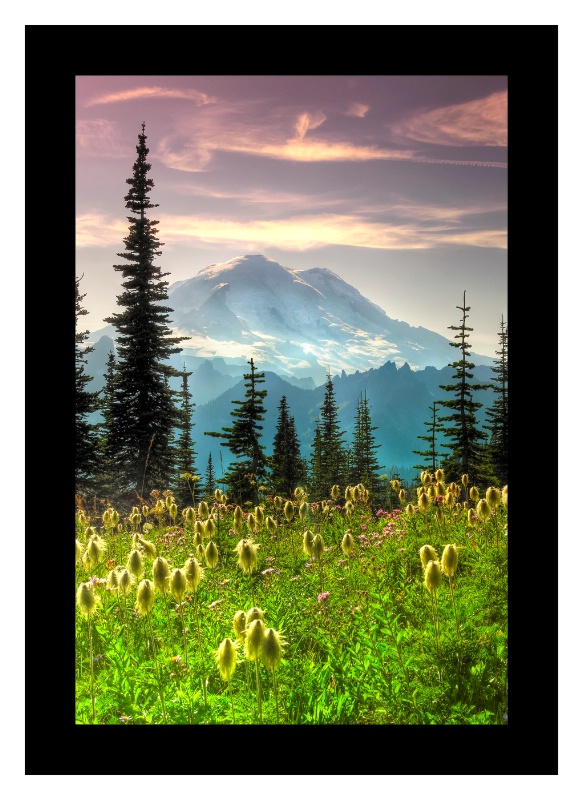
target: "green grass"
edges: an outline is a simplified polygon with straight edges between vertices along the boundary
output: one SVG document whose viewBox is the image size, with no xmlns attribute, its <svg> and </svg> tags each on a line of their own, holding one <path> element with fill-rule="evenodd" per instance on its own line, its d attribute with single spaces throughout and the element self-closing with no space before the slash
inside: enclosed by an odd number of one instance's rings
<svg viewBox="0 0 583 800">
<path fill-rule="evenodd" d="M 224 637 L 236 638 L 231 624 L 236 611 L 258 606 L 264 611 L 265 625 L 280 632 L 287 643 L 276 671 L 278 709 L 272 674 L 260 663 L 262 724 L 403 724 L 504 724 L 507 713 L 507 585 L 506 508 L 501 504 L 488 520 L 470 526 L 465 508 L 446 509 L 443 522 L 436 521 L 434 505 L 428 514 L 380 511 L 358 501 L 350 518 L 336 505 L 326 519 L 312 510 L 304 524 L 296 517 L 290 526 L 267 498 L 263 510 L 278 521 L 276 534 L 269 534 L 265 525 L 252 536 L 259 546 L 256 571 L 244 575 L 237 563 L 236 545 L 240 538 L 251 535 L 244 522 L 242 535 L 232 529 L 234 506 L 222 506 L 218 536 L 219 562 L 215 571 L 208 568 L 196 592 L 188 591 L 182 609 L 172 597 L 157 592 L 151 615 L 141 617 L 136 610 L 136 581 L 126 598 L 107 589 L 108 565 L 125 566 L 136 526 L 173 568 L 182 567 L 195 548 L 192 528 L 161 517 L 142 516 L 140 523 L 120 519 L 121 530 L 100 529 L 101 520 L 78 518 L 77 537 L 84 552 L 92 525 L 106 544 L 101 563 L 83 567 L 83 557 L 77 560 L 77 584 L 91 580 L 100 602 L 89 620 L 77 609 L 76 642 L 76 720 L 78 724 L 196 724 L 233 724 L 254 724 L 259 722 L 254 663 L 245 660 L 243 648 L 230 685 L 221 679 L 214 656 Z M 437 628 L 418 550 L 428 543 L 441 555 L 446 544 L 457 544 L 459 560 L 452 582 L 457 622 L 447 577 L 436 590 Z M 315 562 L 302 551 L 304 527 L 322 535 L 326 547 L 321 562 Z M 355 547 L 347 557 L 339 546 L 347 529 L 353 533 Z M 151 561 L 145 560 L 145 578 L 152 579 Z M 197 634 L 197 609 L 201 646 Z M 90 662 L 90 632 L 93 672 Z"/>
</svg>

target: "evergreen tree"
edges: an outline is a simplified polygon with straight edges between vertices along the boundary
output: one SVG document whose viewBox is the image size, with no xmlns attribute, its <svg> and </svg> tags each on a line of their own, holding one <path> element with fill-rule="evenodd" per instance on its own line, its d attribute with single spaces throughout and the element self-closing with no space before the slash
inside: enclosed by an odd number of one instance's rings
<svg viewBox="0 0 583 800">
<path fill-rule="evenodd" d="M 489 422 L 484 427 L 492 433 L 489 444 L 489 453 L 493 472 L 497 481 L 502 485 L 506 485 L 508 481 L 508 352 L 507 348 L 508 340 L 508 327 L 502 318 L 499 336 L 500 349 L 495 352 L 499 356 L 492 370 L 495 375 L 492 387 L 497 396 L 491 409 L 486 409 L 486 416 Z"/>
<path fill-rule="evenodd" d="M 169 487 L 175 467 L 176 457 L 173 445 L 173 430 L 180 425 L 180 412 L 176 403 L 176 392 L 170 388 L 169 379 L 181 374 L 169 365 L 168 357 L 181 351 L 177 345 L 186 337 L 172 337 L 168 322 L 169 307 L 161 304 L 167 299 L 167 282 L 161 279 L 167 275 L 153 261 L 160 254 L 162 243 L 156 238 L 158 221 L 147 218 L 146 212 L 158 205 L 151 203 L 148 195 L 154 183 L 147 175 L 151 167 L 147 161 L 148 151 L 144 123 L 138 137 L 137 154 L 132 177 L 127 179 L 130 189 L 124 199 L 133 216 L 126 217 L 130 223 L 128 236 L 124 239 L 126 252 L 118 255 L 129 263 L 113 266 L 123 277 L 123 293 L 118 296 L 118 304 L 123 310 L 104 320 L 117 328 L 117 374 L 111 404 L 111 417 L 108 433 L 108 447 L 112 456 L 113 480 L 118 493 L 128 499 L 147 495 L 154 489 L 162 490 Z"/>
<path fill-rule="evenodd" d="M 378 473 L 380 469 L 375 452 L 380 446 L 375 443 L 373 432 L 378 428 L 372 425 L 369 407 L 365 392 L 364 397 L 361 395 L 357 403 L 357 412 L 353 437 L 351 472 L 349 476 L 349 481 L 354 484 L 362 483 L 369 491 L 375 500 L 381 496 L 382 486 Z"/>
<path fill-rule="evenodd" d="M 429 429 L 426 435 L 419 435 L 417 438 L 428 443 L 427 449 L 423 451 L 413 450 L 413 453 L 422 457 L 426 460 L 422 463 L 414 465 L 413 469 L 418 470 L 426 470 L 434 473 L 441 463 L 441 459 L 445 454 L 439 451 L 438 438 L 445 428 L 438 417 L 437 410 L 438 402 L 436 400 L 429 408 L 431 412 L 431 419 L 423 424 Z"/>
<path fill-rule="evenodd" d="M 310 475 L 309 479 L 311 494 L 315 500 L 320 500 L 327 499 L 330 490 L 326 488 L 326 486 L 323 480 L 322 465 L 323 445 L 319 419 L 315 428 L 313 442 L 311 446 L 312 452 L 310 463 Z"/>
<path fill-rule="evenodd" d="M 212 455 L 209 451 L 209 454 L 205 476 L 204 492 L 204 496 L 213 499 L 217 485 L 215 477 Z"/>
<path fill-rule="evenodd" d="M 270 460 L 270 486 L 274 494 L 279 494 L 292 499 L 294 489 L 306 480 L 306 466 L 301 456 L 299 441 L 296 430 L 294 417 L 290 415 L 286 397 L 283 395 L 278 410 L 279 414 L 276 431 L 273 443 L 273 455 Z"/>
<path fill-rule="evenodd" d="M 192 401 L 192 395 L 188 386 L 188 378 L 193 374 L 186 371 L 185 366 L 181 374 L 182 380 L 180 415 L 176 445 L 176 468 L 177 472 L 173 486 L 176 502 L 183 507 L 194 504 L 196 500 L 195 461 L 196 454 L 192 436 L 192 418 L 195 405 Z"/>
<path fill-rule="evenodd" d="M 98 491 L 106 500 L 115 495 L 114 481 L 113 476 L 115 459 L 112 450 L 112 437 L 110 433 L 113 423 L 113 417 L 112 410 L 117 376 L 116 369 L 116 361 L 114 352 L 110 351 L 107 361 L 104 386 L 100 393 L 99 402 L 99 408 L 101 415 L 101 421 L 98 425 L 100 437 L 101 456 L 97 478 Z"/>
<path fill-rule="evenodd" d="M 247 389 L 244 401 L 236 400 L 231 402 L 239 407 L 230 414 L 236 419 L 231 427 L 223 427 L 221 432 L 205 432 L 205 434 L 223 439 L 221 446 L 226 446 L 238 460 L 230 464 L 225 479 L 235 499 L 240 505 L 245 502 L 258 503 L 258 487 L 267 480 L 268 460 L 260 441 L 262 427 L 259 423 L 264 419 L 265 409 L 262 402 L 268 391 L 257 389 L 258 385 L 264 383 L 264 374 L 257 371 L 252 357 L 249 362 L 252 371 L 243 375 Z"/>
<path fill-rule="evenodd" d="M 98 437 L 96 425 L 89 422 L 87 416 L 98 409 L 98 393 L 88 391 L 87 385 L 93 378 L 85 373 L 86 355 L 94 350 L 91 346 L 82 347 L 89 335 L 88 331 L 77 331 L 78 319 L 89 312 L 82 305 L 82 301 L 85 296 L 80 294 L 79 285 L 82 278 L 76 278 L 75 283 L 75 435 L 75 481 L 77 493 L 84 494 L 92 485 L 92 480 L 96 472 L 98 460 Z"/>
<path fill-rule="evenodd" d="M 448 365 L 456 370 L 453 376 L 457 382 L 439 387 L 445 391 L 455 393 L 455 399 L 440 401 L 440 405 L 451 410 L 451 414 L 442 418 L 442 423 L 451 423 L 450 427 L 444 424 L 443 435 L 452 441 L 444 445 L 452 451 L 444 460 L 443 465 L 446 475 L 451 475 L 452 480 L 459 479 L 462 474 L 469 474 L 470 482 L 480 485 L 489 480 L 489 471 L 483 444 L 487 437 L 484 431 L 477 428 L 476 411 L 483 405 L 472 398 L 476 391 L 489 388 L 490 384 L 474 384 L 470 382 L 473 377 L 472 369 L 476 366 L 469 359 L 470 351 L 469 334 L 473 329 L 467 325 L 468 314 L 470 307 L 465 305 L 466 295 L 464 290 L 463 307 L 456 307 L 462 312 L 461 325 L 448 327 L 458 333 L 453 337 L 460 342 L 450 342 L 451 346 L 461 350 L 460 359 Z"/>
<path fill-rule="evenodd" d="M 324 400 L 321 410 L 321 482 L 324 495 L 321 499 L 328 497 L 332 486 L 336 484 L 343 485 L 347 482 L 345 451 L 343 445 L 344 432 L 340 430 L 340 425 L 338 419 L 338 408 L 335 401 L 333 384 L 331 376 L 328 371 Z"/>
</svg>

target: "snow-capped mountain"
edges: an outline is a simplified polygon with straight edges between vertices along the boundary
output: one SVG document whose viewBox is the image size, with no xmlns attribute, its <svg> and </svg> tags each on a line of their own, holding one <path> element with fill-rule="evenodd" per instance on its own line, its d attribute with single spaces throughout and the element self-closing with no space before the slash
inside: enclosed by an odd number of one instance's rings
<svg viewBox="0 0 583 800">
<path fill-rule="evenodd" d="M 323 268 L 300 270 L 289 269 L 262 255 L 246 255 L 203 269 L 191 279 L 170 285 L 168 305 L 173 309 L 170 319 L 179 334 L 190 338 L 182 343 L 184 354 L 204 358 L 223 357 L 231 360 L 240 358 L 243 364 L 252 356 L 262 369 L 271 369 L 282 376 L 312 377 L 321 384 L 328 369 L 334 374 L 378 367 L 390 360 L 400 366 L 407 362 L 414 371 L 430 365 L 442 369 L 455 356 L 447 338 L 429 330 L 389 318 L 384 311 L 331 271 Z M 492 364 L 492 358 L 471 355 L 475 364 Z"/>
</svg>

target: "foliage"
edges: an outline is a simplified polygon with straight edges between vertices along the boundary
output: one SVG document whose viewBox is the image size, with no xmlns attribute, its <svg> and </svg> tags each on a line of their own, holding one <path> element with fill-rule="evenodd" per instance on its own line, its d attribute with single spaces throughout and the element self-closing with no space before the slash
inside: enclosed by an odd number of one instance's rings
<svg viewBox="0 0 583 800">
<path fill-rule="evenodd" d="M 209 432 L 205 431 L 205 435 L 222 438 L 221 445 L 227 447 L 237 460 L 231 464 L 229 470 L 224 479 L 237 502 L 242 505 L 247 502 L 257 504 L 259 497 L 259 488 L 267 479 L 268 461 L 260 440 L 262 427 L 259 423 L 264 419 L 265 409 L 262 402 L 267 392 L 256 387 L 264 382 L 265 374 L 257 371 L 252 357 L 248 362 L 251 368 L 250 372 L 244 374 L 246 390 L 244 400 L 233 400 L 232 403 L 238 407 L 230 413 L 236 419 L 232 426 L 222 428 L 222 432 Z"/>
<path fill-rule="evenodd" d="M 493 380 L 493 388 L 497 396 L 492 407 L 486 410 L 486 415 L 489 424 L 484 427 L 491 432 L 491 436 L 488 449 L 494 475 L 501 485 L 505 485 L 508 481 L 508 468 L 509 462 L 508 439 L 508 326 L 502 318 L 499 336 L 500 349 L 495 352 L 499 356 L 493 369 L 495 376 Z"/>
<path fill-rule="evenodd" d="M 192 418 L 195 405 L 192 401 L 192 394 L 188 386 L 188 379 L 192 374 L 184 370 L 181 375 L 182 381 L 182 389 L 180 397 L 180 410 L 178 430 L 178 435 L 176 441 L 175 476 L 172 487 L 177 501 L 180 505 L 193 505 L 197 501 L 196 482 L 186 476 L 191 476 L 196 472 L 195 465 L 196 454 L 192 436 Z"/>
<path fill-rule="evenodd" d="M 84 492 L 89 488 L 97 467 L 98 459 L 98 435 L 96 426 L 88 421 L 88 416 L 98 409 L 98 393 L 88 391 L 87 385 L 93 378 L 85 373 L 86 355 L 92 351 L 92 347 L 83 347 L 83 343 L 88 339 L 88 331 L 77 331 L 78 319 L 89 312 L 82 306 L 82 301 L 85 296 L 80 294 L 79 285 L 82 278 L 77 278 L 75 282 L 75 322 L 76 326 L 75 339 L 75 479 L 77 492 Z"/>
<path fill-rule="evenodd" d="M 253 540 L 258 563 L 245 573 L 238 562 L 236 506 L 219 498 L 195 515 L 179 512 L 172 518 L 172 494 L 155 492 L 141 517 L 120 515 L 119 525 L 112 526 L 112 513 L 101 517 L 80 510 L 77 515 L 76 585 L 88 582 L 100 600 L 89 618 L 78 609 L 76 631 L 76 719 L 78 724 L 314 724 L 506 725 L 508 712 L 507 661 L 507 493 L 490 493 L 487 518 L 477 517 L 475 505 L 447 504 L 427 487 L 439 485 L 444 476 L 424 476 L 430 504 L 425 513 L 418 508 L 416 491 L 411 489 L 393 511 L 381 510 L 356 498 L 350 511 L 340 505 L 313 499 L 306 517 L 299 514 L 303 493 L 294 498 L 292 522 L 285 522 L 278 498 L 264 497 L 259 512 L 243 512 L 242 525 Z M 211 532 L 205 529 L 205 545 L 214 542 L 220 556 L 214 569 L 206 564 L 200 584 L 175 597 L 167 588 L 156 589 L 152 610 L 145 616 L 136 609 L 137 578 L 125 594 L 115 587 L 133 549 L 143 552 L 144 572 L 139 580 L 154 579 L 150 549 L 167 562 L 171 574 L 183 567 L 196 547 L 197 527 L 207 515 L 215 521 Z M 227 636 L 235 640 L 233 620 L 239 610 L 246 616 L 253 607 L 262 609 L 265 626 L 278 631 L 284 644 L 278 666 L 270 669 L 261 661 L 251 662 L 240 644 L 235 669 L 224 681 L 217 666 L 217 651 Z M 420 549 L 429 544 L 439 558 L 454 543 L 459 555 L 452 578 L 444 573 L 433 596 L 425 585 Z M 319 560 L 301 550 L 307 523 L 325 544 Z M 351 530 L 353 546 L 343 549 L 339 544 Z M 450 483 L 454 499 L 460 487 Z"/>
<path fill-rule="evenodd" d="M 439 401 L 441 406 L 452 411 L 449 415 L 441 417 L 441 423 L 451 423 L 443 426 L 443 435 L 451 441 L 444 445 L 452 451 L 443 461 L 443 466 L 447 471 L 468 474 L 473 483 L 483 485 L 488 476 L 483 443 L 486 439 L 486 434 L 477 426 L 476 411 L 482 406 L 472 398 L 476 391 L 486 388 L 490 385 L 471 383 L 474 365 L 469 359 L 470 352 L 469 333 L 473 330 L 467 323 L 469 308 L 466 304 L 466 294 L 464 290 L 463 306 L 457 308 L 462 311 L 461 325 L 449 327 L 457 332 L 454 337 L 460 342 L 450 342 L 451 346 L 457 348 L 461 351 L 459 359 L 450 365 L 455 371 L 453 377 L 456 383 L 440 386 L 440 388 L 455 395 L 455 399 Z"/>
<path fill-rule="evenodd" d="M 433 472 L 439 467 L 444 454 L 439 451 L 439 435 L 444 431 L 444 425 L 440 422 L 437 411 L 439 403 L 435 400 L 430 408 L 431 414 L 431 419 L 423 424 L 428 428 L 427 434 L 417 436 L 420 440 L 428 442 L 428 447 L 425 451 L 413 450 L 412 453 L 423 457 L 427 460 L 423 463 L 415 465 L 413 469 L 422 470 L 429 470 Z"/>
<path fill-rule="evenodd" d="M 125 252 L 118 255 L 129 263 L 113 266 L 123 277 L 123 292 L 118 298 L 118 306 L 122 309 L 105 320 L 117 329 L 117 346 L 116 379 L 111 389 L 107 429 L 107 446 L 111 461 L 113 487 L 120 495 L 129 498 L 150 493 L 152 488 L 168 486 L 171 481 L 174 465 L 173 430 L 180 425 L 180 414 L 175 401 L 175 392 L 170 388 L 169 379 L 181 374 L 169 365 L 168 357 L 181 351 L 177 344 L 185 337 L 173 337 L 168 326 L 168 314 L 172 310 L 162 304 L 167 298 L 167 282 L 162 280 L 167 274 L 154 264 L 162 246 L 157 237 L 156 221 L 148 218 L 145 213 L 154 207 L 148 196 L 154 182 L 147 176 L 151 166 L 147 161 L 148 151 L 144 123 L 138 137 L 137 154 L 132 177 L 125 180 L 130 187 L 125 199 L 127 208 L 131 210 L 129 232 L 125 240 Z"/>
<path fill-rule="evenodd" d="M 270 488 L 274 494 L 280 494 L 287 498 L 291 498 L 295 487 L 304 483 L 306 478 L 306 465 L 300 454 L 300 447 L 293 416 L 291 416 L 285 395 L 281 399 L 278 411 L 278 418 L 276 431 L 273 443 L 273 456 L 269 459 L 270 471 Z"/>
<path fill-rule="evenodd" d="M 329 493 L 332 486 L 346 483 L 348 479 L 347 473 L 348 469 L 347 453 L 343 445 L 344 432 L 340 429 L 338 418 L 338 407 L 335 400 L 333 381 L 329 371 L 325 386 L 324 400 L 321 408 L 320 417 L 315 429 L 312 451 L 310 483 L 313 494 L 317 496 L 325 496 Z"/>
<path fill-rule="evenodd" d="M 381 495 L 382 485 L 378 473 L 380 469 L 375 452 L 380 446 L 375 443 L 373 433 L 378 428 L 372 424 L 369 406 L 365 393 L 359 399 L 357 406 L 357 413 L 353 435 L 352 454 L 349 475 L 350 482 L 354 484 L 362 483 L 371 494 L 373 500 L 378 501 Z"/>
</svg>

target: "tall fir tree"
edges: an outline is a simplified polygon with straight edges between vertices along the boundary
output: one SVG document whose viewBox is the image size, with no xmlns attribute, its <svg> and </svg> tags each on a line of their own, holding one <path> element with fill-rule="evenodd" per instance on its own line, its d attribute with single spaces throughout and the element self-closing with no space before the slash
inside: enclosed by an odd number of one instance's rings
<svg viewBox="0 0 583 800">
<path fill-rule="evenodd" d="M 437 410 L 439 403 L 435 400 L 429 408 L 431 415 L 430 419 L 422 424 L 428 428 L 426 435 L 419 435 L 417 438 L 428 443 L 427 447 L 424 451 L 412 450 L 413 454 L 420 456 L 425 460 L 421 463 L 414 465 L 413 469 L 431 471 L 433 474 L 441 464 L 441 461 L 445 454 L 439 450 L 440 433 L 442 434 L 444 427 L 439 417 Z"/>
<path fill-rule="evenodd" d="M 320 420 L 319 418 L 314 430 L 313 441 L 311 447 L 312 452 L 310 462 L 309 478 L 310 492 L 315 500 L 322 500 L 327 498 L 329 490 L 326 487 L 323 479 L 322 466 L 322 456 L 323 450 Z"/>
<path fill-rule="evenodd" d="M 108 355 L 104 377 L 104 385 L 100 393 L 99 402 L 99 409 L 101 417 L 101 421 L 98 425 L 100 437 L 101 456 L 97 478 L 98 492 L 102 498 L 110 501 L 116 494 L 114 482 L 114 453 L 112 449 L 112 437 L 110 433 L 113 423 L 113 416 L 112 411 L 117 377 L 115 352 L 110 351 Z"/>
<path fill-rule="evenodd" d="M 274 494 L 279 494 L 292 499 L 294 490 L 298 485 L 302 485 L 306 479 L 306 465 L 301 456 L 299 440 L 297 435 L 294 417 L 290 415 L 286 397 L 283 395 L 278 410 L 278 420 L 273 445 L 273 454 L 269 461 L 271 471 L 270 478 L 270 487 Z"/>
<path fill-rule="evenodd" d="M 244 375 L 246 389 L 245 400 L 232 400 L 238 408 L 230 413 L 236 419 L 231 427 L 223 427 L 220 432 L 206 432 L 204 434 L 222 439 L 221 446 L 226 446 L 237 460 L 229 465 L 225 480 L 234 499 L 240 504 L 249 502 L 255 505 L 259 502 L 258 487 L 266 482 L 268 471 L 268 460 L 261 442 L 261 431 L 263 427 L 260 423 L 264 420 L 265 409 L 262 403 L 268 391 L 259 389 L 259 385 L 265 382 L 265 374 L 257 371 L 252 357 L 248 363 L 252 370 Z"/>
<path fill-rule="evenodd" d="M 92 377 L 85 372 L 86 356 L 94 349 L 89 346 L 83 346 L 89 335 L 88 331 L 81 331 L 77 329 L 80 317 L 88 313 L 81 303 L 85 295 L 81 295 L 79 287 L 81 278 L 75 278 L 75 480 L 76 492 L 81 495 L 86 494 L 93 487 L 93 481 L 98 465 L 98 433 L 96 424 L 89 422 L 88 416 L 98 409 L 98 393 L 89 391 L 87 385 L 92 381 Z"/>
<path fill-rule="evenodd" d="M 488 481 L 490 474 L 484 444 L 487 438 L 486 433 L 477 426 L 476 411 L 483 405 L 473 399 L 476 391 L 489 388 L 490 384 L 470 383 L 473 376 L 472 370 L 476 365 L 469 360 L 470 351 L 469 334 L 473 329 L 467 325 L 468 313 L 471 307 L 466 306 L 466 292 L 464 291 L 463 306 L 457 308 L 462 312 L 461 325 L 448 327 L 457 332 L 454 337 L 459 342 L 450 342 L 450 346 L 460 349 L 460 358 L 448 366 L 456 370 L 452 377 L 456 379 L 456 383 L 439 386 L 442 390 L 453 393 L 456 399 L 440 401 L 440 405 L 451 410 L 450 414 L 440 419 L 444 423 L 443 436 L 452 440 L 444 445 L 451 451 L 444 459 L 443 464 L 446 474 L 453 480 L 459 480 L 462 474 L 468 474 L 471 482 L 481 486 Z"/>
<path fill-rule="evenodd" d="M 162 280 L 167 275 L 153 261 L 161 253 L 156 226 L 158 221 L 149 219 L 145 213 L 158 205 L 150 203 L 149 194 L 155 183 L 147 176 L 151 166 L 147 161 L 145 122 L 138 137 L 137 154 L 132 176 L 125 181 L 131 187 L 124 199 L 131 212 L 128 236 L 124 239 L 126 252 L 117 254 L 129 263 L 113 266 L 122 275 L 124 291 L 118 297 L 118 306 L 124 309 L 104 320 L 117 328 L 117 373 L 111 405 L 111 422 L 108 432 L 108 447 L 112 457 L 113 482 L 120 498 L 133 499 L 137 496 L 147 496 L 153 489 L 162 490 L 169 488 L 176 462 L 173 431 L 180 425 L 180 412 L 176 401 L 177 393 L 170 388 L 169 379 L 181 374 L 169 364 L 169 357 L 181 351 L 179 344 L 185 337 L 174 337 L 168 325 L 168 316 L 172 309 L 162 304 L 167 298 L 167 282 Z"/>
<path fill-rule="evenodd" d="M 320 451 L 317 457 L 319 462 L 317 481 L 318 491 L 318 499 L 327 498 L 333 485 L 344 485 L 347 481 L 347 461 L 343 441 L 344 433 L 340 427 L 338 416 L 338 407 L 335 401 L 333 381 L 329 371 L 327 377 L 324 400 L 322 405 L 318 430 Z M 315 439 L 313 449 L 316 454 Z M 314 473 L 311 478 L 314 480 Z"/>
<path fill-rule="evenodd" d="M 193 373 L 187 372 L 184 365 L 181 375 L 182 381 L 182 389 L 180 395 L 180 419 L 178 427 L 178 435 L 176 441 L 176 470 L 172 488 L 174 492 L 176 502 L 183 507 L 194 504 L 197 499 L 195 472 L 195 463 L 196 455 L 192 433 L 193 421 L 193 413 L 195 405 L 192 401 L 192 394 L 188 385 L 188 379 Z"/>
<path fill-rule="evenodd" d="M 508 482 L 508 327 L 502 316 L 499 340 L 500 349 L 495 352 L 499 358 L 495 360 L 495 365 L 492 369 L 494 375 L 492 388 L 497 396 L 491 408 L 486 410 L 486 416 L 489 423 L 484 426 L 491 434 L 489 445 L 489 452 L 492 469 L 497 482 L 505 486 Z"/>
<path fill-rule="evenodd" d="M 357 412 L 353 437 L 351 465 L 351 471 L 349 475 L 349 481 L 354 484 L 361 483 L 369 490 L 373 500 L 380 498 L 382 491 L 382 484 L 378 474 L 380 468 L 375 451 L 381 446 L 375 443 L 373 432 L 378 428 L 372 424 L 368 401 L 365 392 L 363 397 L 362 393 L 357 403 Z"/>
<path fill-rule="evenodd" d="M 204 495 L 207 499 L 212 499 L 217 488 L 217 484 L 215 476 L 212 453 L 209 453 L 205 475 L 205 481 L 203 489 Z"/>
</svg>

